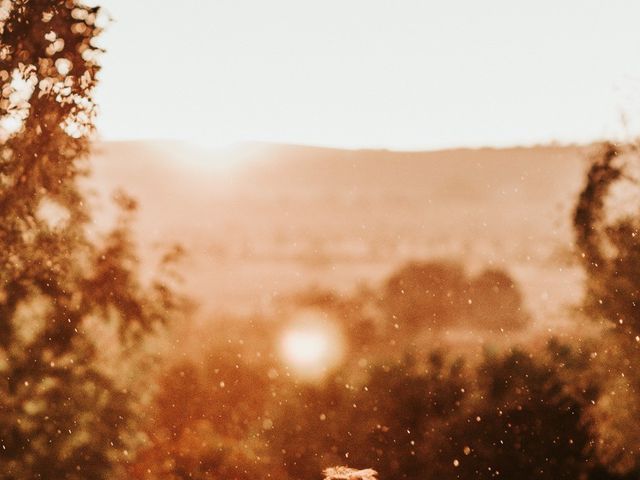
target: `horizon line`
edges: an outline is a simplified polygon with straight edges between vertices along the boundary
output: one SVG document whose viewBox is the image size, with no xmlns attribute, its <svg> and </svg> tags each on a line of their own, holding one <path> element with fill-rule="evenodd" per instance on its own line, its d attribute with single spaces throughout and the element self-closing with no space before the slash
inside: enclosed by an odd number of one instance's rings
<svg viewBox="0 0 640 480">
<path fill-rule="evenodd" d="M 92 143 L 103 144 L 109 143 L 114 144 L 170 144 L 181 145 L 206 151 L 216 152 L 246 147 L 267 147 L 303 148 L 360 152 L 389 152 L 410 154 L 415 153 L 466 150 L 470 151 L 491 150 L 527 149 L 536 148 L 575 148 L 592 146 L 607 142 L 618 144 L 629 144 L 634 140 L 623 140 L 604 137 L 581 141 L 566 141 L 552 140 L 546 141 L 500 144 L 465 144 L 436 146 L 420 148 L 402 148 L 379 146 L 348 146 L 325 144 L 265 140 L 241 140 L 219 145 L 208 145 L 201 142 L 189 139 L 177 138 L 141 137 L 133 138 L 104 138 L 98 137 L 92 138 Z"/>
</svg>

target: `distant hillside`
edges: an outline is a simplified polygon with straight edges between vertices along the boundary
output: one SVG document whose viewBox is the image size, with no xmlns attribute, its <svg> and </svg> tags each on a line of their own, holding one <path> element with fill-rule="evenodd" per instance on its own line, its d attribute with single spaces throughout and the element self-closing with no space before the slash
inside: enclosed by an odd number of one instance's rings
<svg viewBox="0 0 640 480">
<path fill-rule="evenodd" d="M 95 153 L 93 187 L 102 195 L 120 186 L 140 200 L 141 208 L 137 229 L 146 260 L 158 254 L 158 245 L 180 241 L 190 253 L 186 266 L 188 284 L 207 308 L 251 308 L 269 303 L 271 297 L 310 285 L 351 288 L 361 281 L 377 281 L 399 264 L 411 258 L 454 256 L 474 268 L 490 263 L 507 268 L 523 282 L 530 302 L 554 302 L 575 297 L 576 274 L 558 262 L 559 254 L 571 246 L 569 215 L 582 181 L 587 147 L 553 147 L 405 152 L 377 150 L 342 150 L 288 145 L 246 144 L 229 151 L 210 152 L 174 143 L 125 142 L 100 144 Z"/>
</svg>

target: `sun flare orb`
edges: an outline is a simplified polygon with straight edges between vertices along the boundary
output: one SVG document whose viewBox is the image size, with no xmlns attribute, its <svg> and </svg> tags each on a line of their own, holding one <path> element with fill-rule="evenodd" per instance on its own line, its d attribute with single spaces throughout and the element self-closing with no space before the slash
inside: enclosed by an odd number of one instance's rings
<svg viewBox="0 0 640 480">
<path fill-rule="evenodd" d="M 282 334 L 280 347 L 282 359 L 295 375 L 304 379 L 313 380 L 321 378 L 328 370 L 337 365 L 342 357 L 343 349 L 342 335 L 334 322 L 323 316 L 313 313 L 301 315 Z"/>
</svg>

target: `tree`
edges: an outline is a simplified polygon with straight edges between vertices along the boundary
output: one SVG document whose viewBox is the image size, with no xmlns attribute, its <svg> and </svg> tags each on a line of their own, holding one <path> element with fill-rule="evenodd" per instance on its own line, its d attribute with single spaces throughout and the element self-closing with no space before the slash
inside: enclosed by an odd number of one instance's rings
<svg viewBox="0 0 640 480">
<path fill-rule="evenodd" d="M 582 389 L 577 377 L 580 368 L 585 369 L 584 362 L 569 349 L 552 340 L 547 350 L 534 355 L 517 349 L 505 355 L 490 356 L 477 368 L 475 398 L 465 406 L 464 413 L 450 423 L 447 428 L 448 441 L 443 446 L 443 461 L 438 466 L 440 470 L 436 478 L 513 478 L 570 479 L 585 478 L 594 468 L 595 461 L 591 454 L 593 449 L 589 425 L 583 413 L 597 393 L 596 385 L 588 384 Z"/>
<path fill-rule="evenodd" d="M 443 447 L 449 440 L 443 436 L 449 419 L 457 415 L 465 398 L 466 369 L 460 360 L 449 361 L 438 352 L 420 357 L 405 356 L 402 361 L 389 365 L 375 365 L 367 373 L 367 377 L 356 382 L 338 372 L 319 385 L 301 385 L 280 398 L 272 429 L 267 432 L 266 438 L 275 458 L 279 457 L 290 478 L 313 478 L 317 471 L 327 466 L 346 462 L 358 466 L 369 466 L 380 473 L 381 478 L 441 478 L 436 473 Z"/>
<path fill-rule="evenodd" d="M 503 331 L 522 329 L 528 323 L 528 315 L 525 311 L 521 294 L 513 279 L 504 271 L 492 269 L 483 271 L 476 277 L 469 277 L 461 265 L 453 262 L 429 261 L 427 262 L 411 262 L 392 274 L 387 280 L 381 293 L 381 308 L 386 312 L 392 326 L 398 325 L 402 331 L 402 335 L 414 338 L 416 334 L 426 331 L 432 332 L 454 327 L 464 327 L 469 329 Z"/>
<path fill-rule="evenodd" d="M 603 145 L 594 157 L 586 178 L 586 183 L 579 197 L 574 214 L 574 228 L 578 252 L 587 276 L 584 309 L 589 315 L 618 329 L 626 341 L 638 344 L 636 338 L 640 333 L 640 215 L 637 210 L 626 208 L 616 196 L 616 188 L 627 182 L 632 189 L 637 189 L 637 180 L 633 179 L 630 173 L 631 166 L 638 163 L 637 152 L 608 143 Z"/>
<path fill-rule="evenodd" d="M 587 174 L 586 184 L 579 196 L 573 219 L 576 243 L 587 278 L 585 305 L 587 312 L 610 321 L 615 324 L 621 315 L 617 310 L 619 299 L 626 303 L 628 299 L 633 302 L 633 298 L 621 299 L 617 288 L 610 288 L 623 277 L 616 267 L 620 265 L 621 255 L 625 255 L 625 242 L 608 245 L 610 247 L 617 246 L 617 251 L 607 250 L 607 242 L 617 240 L 613 236 L 616 229 L 611 225 L 607 225 L 605 204 L 614 183 L 621 178 L 622 172 L 620 165 L 616 165 L 620 151 L 614 144 L 605 144 L 594 158 Z M 629 224 L 627 220 L 618 224 L 617 229 Z M 629 234 L 628 242 L 634 237 Z M 606 281 L 614 281 L 613 285 Z M 629 309 L 625 306 L 622 311 Z"/>
<path fill-rule="evenodd" d="M 129 478 L 150 480 L 161 479 L 185 479 L 202 480 L 218 478 L 235 479 L 265 478 L 269 473 L 275 478 L 280 478 L 275 468 L 268 470 L 263 467 L 266 451 L 259 432 L 271 427 L 267 405 L 271 393 L 277 390 L 269 384 L 269 367 L 263 359 L 252 362 L 233 345 L 223 345 L 206 359 L 196 363 L 193 359 L 180 361 L 160 376 L 157 394 L 146 415 L 147 421 L 146 432 L 148 439 L 129 471 Z"/>
<path fill-rule="evenodd" d="M 460 265 L 452 262 L 413 262 L 400 269 L 388 278 L 384 287 L 383 296 L 383 308 L 388 311 L 388 316 L 395 319 L 410 336 L 426 328 L 437 330 L 446 328 L 458 321 L 463 314 L 467 300 L 465 296 L 467 284 L 465 272 Z"/>
<path fill-rule="evenodd" d="M 640 391 L 640 377 L 636 367 L 640 352 L 640 217 L 639 206 L 630 201 L 630 194 L 638 192 L 637 168 L 640 163 L 636 146 L 605 143 L 593 157 L 575 209 L 573 221 L 576 245 L 581 263 L 586 275 L 585 295 L 580 306 L 586 317 L 602 327 L 603 333 L 599 339 L 598 359 L 600 364 L 598 373 L 604 386 L 602 397 L 591 413 L 595 419 L 595 433 L 598 438 L 596 453 L 603 464 L 615 473 L 637 475 L 640 470 L 640 430 L 627 427 L 640 413 L 638 398 Z"/>
<path fill-rule="evenodd" d="M 132 431 L 132 397 L 124 380 L 112 377 L 102 362 L 107 356 L 99 354 L 116 345 L 131 347 L 177 306 L 168 288 L 159 282 L 148 288 L 138 281 L 136 260 L 128 234 L 128 222 L 136 203 L 122 194 L 118 200 L 123 213 L 120 223 L 101 243 L 91 242 L 86 228 L 90 217 L 77 181 L 87 170 L 86 161 L 96 108 L 92 95 L 99 66 L 95 39 L 99 32 L 100 9 L 73 0 L 16 0 L 0 3 L 0 245 L 0 470 L 6 479 L 106 479 L 118 461 L 128 455 L 128 431 Z M 116 333 L 109 343 L 99 336 L 111 329 Z"/>
</svg>

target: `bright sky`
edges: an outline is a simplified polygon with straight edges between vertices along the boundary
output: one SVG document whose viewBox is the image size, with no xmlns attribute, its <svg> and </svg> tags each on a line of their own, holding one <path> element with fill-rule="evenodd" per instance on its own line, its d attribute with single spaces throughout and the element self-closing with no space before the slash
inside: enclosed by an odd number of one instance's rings
<svg viewBox="0 0 640 480">
<path fill-rule="evenodd" d="M 107 49 L 98 97 L 101 104 L 100 133 L 107 139 L 167 138 L 193 141 L 214 147 L 246 139 L 346 147 L 380 147 L 405 149 L 514 144 L 556 141 L 587 141 L 621 132 L 621 114 L 640 117 L 640 2 L 636 0 L 465 0 L 179 0 L 102 0 L 115 20 L 101 42 Z"/>
</svg>

